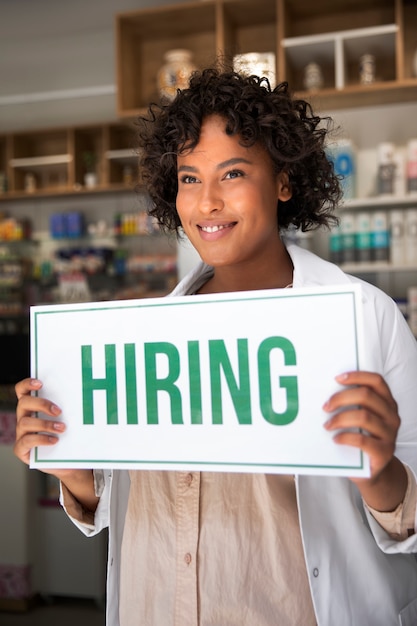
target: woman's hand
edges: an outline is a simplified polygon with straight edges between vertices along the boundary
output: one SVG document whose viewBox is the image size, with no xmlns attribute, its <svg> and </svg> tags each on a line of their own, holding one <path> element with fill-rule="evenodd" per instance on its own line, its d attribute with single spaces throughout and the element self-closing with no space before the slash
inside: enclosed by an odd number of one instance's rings
<svg viewBox="0 0 417 626">
<path fill-rule="evenodd" d="M 333 395 L 322 408 L 329 413 L 337 412 L 324 424 L 328 431 L 341 430 L 333 437 L 336 443 L 357 447 L 369 456 L 371 475 L 369 479 L 350 478 L 358 487 L 368 505 L 379 511 L 392 511 L 403 501 L 407 486 L 407 476 L 404 466 L 394 455 L 397 436 L 401 421 L 398 412 L 398 407 L 385 380 L 379 374 L 362 371 L 353 371 L 337 376 L 336 381 L 347 387 Z"/>
<path fill-rule="evenodd" d="M 28 465 L 30 461 L 30 453 L 32 448 L 42 445 L 55 445 L 59 439 L 59 434 L 65 431 L 65 425 L 58 418 L 61 414 L 61 409 L 48 399 L 32 396 L 32 392 L 38 391 L 42 386 L 42 382 L 35 379 L 27 378 L 16 384 L 15 388 L 18 401 L 16 411 L 17 418 L 16 433 L 16 440 L 14 448 L 15 456 Z M 93 473 L 90 469 L 41 469 L 45 473 L 52 474 L 64 483 L 72 494 L 81 504 L 85 510 L 93 515 L 98 503 L 99 498 L 95 495 Z M 55 419 L 50 420 L 34 417 L 39 411 Z"/>
<path fill-rule="evenodd" d="M 58 435 L 65 431 L 65 424 L 57 419 L 42 419 L 35 416 L 36 413 L 41 412 L 53 418 L 58 418 L 61 413 L 60 408 L 50 401 L 46 399 L 33 396 L 32 393 L 38 391 L 42 386 L 41 381 L 31 378 L 27 378 L 16 384 L 15 389 L 18 401 L 16 411 L 17 420 L 16 429 L 16 441 L 14 447 L 14 453 L 24 463 L 29 464 L 30 459 L 30 455 L 32 448 L 42 445 L 48 446 L 55 445 L 58 441 Z M 56 474 L 56 472 L 45 470 L 46 473 L 52 473 Z"/>
</svg>

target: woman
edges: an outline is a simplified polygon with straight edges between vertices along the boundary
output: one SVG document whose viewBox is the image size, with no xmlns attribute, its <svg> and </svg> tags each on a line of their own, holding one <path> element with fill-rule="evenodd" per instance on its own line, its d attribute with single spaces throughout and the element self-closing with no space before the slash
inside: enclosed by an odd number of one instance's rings
<svg viewBox="0 0 417 626">
<path fill-rule="evenodd" d="M 62 483 L 62 502 L 67 512 L 85 534 L 94 534 L 109 525 L 108 626 L 159 625 L 243 626 L 298 625 L 340 626 L 393 625 L 417 623 L 416 503 L 417 441 L 417 345 L 394 302 L 373 286 L 362 282 L 366 347 L 373 372 L 334 372 L 342 388 L 323 407 L 330 414 L 326 426 L 338 444 L 355 446 L 370 456 L 371 477 L 359 479 L 205 472 L 121 471 L 55 470 Z M 140 120 L 143 177 L 154 204 L 150 211 L 167 230 L 183 230 L 203 260 L 177 287 L 171 296 L 351 283 L 359 280 L 343 273 L 339 268 L 294 245 L 287 245 L 281 235 L 290 225 L 306 230 L 333 222 L 332 212 L 340 199 L 340 187 L 325 153 L 326 127 L 305 102 L 293 99 L 284 83 L 271 91 L 267 80 L 210 70 L 193 75 L 189 88 L 180 92 L 173 102 L 152 110 L 149 118 Z M 59 420 L 60 409 L 48 400 L 30 395 L 41 387 L 41 381 L 26 380 L 15 385 L 18 398 L 16 456 L 27 463 L 31 447 L 54 444 L 65 427 Z M 57 419 L 47 423 L 31 416 L 39 410 Z"/>
</svg>

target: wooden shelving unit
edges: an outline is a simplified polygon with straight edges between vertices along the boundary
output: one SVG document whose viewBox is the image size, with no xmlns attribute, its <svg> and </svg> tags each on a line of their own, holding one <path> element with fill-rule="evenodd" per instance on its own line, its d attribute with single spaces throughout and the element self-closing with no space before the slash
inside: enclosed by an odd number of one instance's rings
<svg viewBox="0 0 417 626">
<path fill-rule="evenodd" d="M 195 64 L 199 67 L 211 65 L 219 58 L 231 66 L 234 54 L 252 52 L 272 52 L 276 54 L 277 77 L 279 81 L 286 80 L 298 95 L 316 100 L 322 108 L 336 108 L 411 101 L 417 99 L 417 81 L 412 68 L 417 38 L 417 4 L 409 0 L 318 0 L 313 3 L 300 0 L 210 0 L 206 0 L 118 14 L 116 18 L 118 113 L 120 117 L 134 117 L 143 112 L 151 101 L 158 100 L 156 77 L 165 53 L 172 48 L 187 48 L 192 52 Z M 304 91 L 303 76 L 305 65 L 313 60 L 321 65 L 324 76 L 324 86 L 316 95 Z M 359 79 L 359 58 L 365 52 L 376 56 L 376 81 L 369 85 L 361 85 Z"/>
<path fill-rule="evenodd" d="M 135 131 L 133 125 L 128 122 L 119 122 L 100 125 L 31 131 L 0 136 L 0 171 L 7 182 L 6 189 L 0 187 L 0 202 L 42 196 L 56 196 L 60 195 L 102 193 L 109 191 L 131 191 L 138 181 L 138 155 L 135 149 Z M 94 169 L 97 176 L 97 183 L 93 188 L 87 187 L 84 180 L 84 176 L 86 169 L 84 156 L 87 152 L 94 155 Z M 31 176 L 32 185 L 28 189 L 27 176 Z M 129 177 L 125 170 L 129 167 Z"/>
</svg>

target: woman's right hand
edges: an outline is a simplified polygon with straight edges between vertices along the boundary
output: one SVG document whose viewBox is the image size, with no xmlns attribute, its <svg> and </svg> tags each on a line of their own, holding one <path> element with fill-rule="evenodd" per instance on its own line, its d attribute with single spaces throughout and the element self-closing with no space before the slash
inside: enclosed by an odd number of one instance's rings
<svg viewBox="0 0 417 626">
<path fill-rule="evenodd" d="M 65 424 L 57 419 L 41 419 L 35 416 L 36 413 L 43 413 L 54 418 L 58 418 L 61 413 L 61 409 L 50 401 L 30 394 L 41 389 L 43 383 L 37 379 L 27 378 L 16 384 L 15 389 L 18 401 L 16 409 L 17 422 L 16 427 L 16 440 L 14 448 L 15 455 L 24 463 L 29 464 L 31 449 L 41 445 L 55 445 L 58 440 L 58 435 L 65 430 Z"/>
<path fill-rule="evenodd" d="M 18 401 L 16 411 L 17 420 L 16 431 L 16 441 L 14 447 L 14 452 L 17 457 L 26 464 L 30 464 L 30 453 L 33 448 L 42 445 L 50 446 L 56 444 L 59 439 L 59 434 L 65 431 L 65 424 L 58 419 L 61 414 L 61 409 L 48 399 L 32 395 L 42 387 L 42 382 L 32 378 L 26 378 L 16 384 L 15 389 Z M 88 469 L 42 469 L 44 473 L 51 474 L 55 476 L 65 484 L 67 488 L 82 505 L 84 510 L 93 514 L 97 506 L 99 499 L 95 494 L 93 471 Z M 51 417 L 53 419 L 44 419 L 36 417 L 35 413 L 42 413 Z"/>
<path fill-rule="evenodd" d="M 17 421 L 16 428 L 16 439 L 14 447 L 14 453 L 20 460 L 29 465 L 31 449 L 35 447 L 55 445 L 59 439 L 59 434 L 65 431 L 65 424 L 58 419 L 61 414 L 61 409 L 50 400 L 32 395 L 42 387 L 42 382 L 32 378 L 27 378 L 15 384 L 15 391 L 18 400 L 16 410 Z M 45 469 L 44 472 L 63 478 L 70 470 L 51 470 Z M 35 413 L 43 413 L 54 419 L 44 419 L 36 417 Z"/>
</svg>

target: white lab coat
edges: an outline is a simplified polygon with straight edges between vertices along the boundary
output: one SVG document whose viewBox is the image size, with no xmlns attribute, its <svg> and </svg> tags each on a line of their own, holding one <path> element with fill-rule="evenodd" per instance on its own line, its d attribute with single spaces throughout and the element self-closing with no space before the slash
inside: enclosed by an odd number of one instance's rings
<svg viewBox="0 0 417 626">
<path fill-rule="evenodd" d="M 392 540 L 366 510 L 354 485 L 346 478 L 308 476 L 301 475 L 295 478 L 301 531 L 309 580 L 318 626 L 417 626 L 417 533 L 400 543 Z M 402 422 L 397 441 L 397 455 L 417 474 L 417 344 L 395 303 L 381 291 L 360 280 L 363 286 L 363 302 L 366 352 L 371 370 L 383 374 L 398 404 Z M 107 626 L 119 626 L 118 605 L 120 550 L 129 490 L 129 473 L 123 470 L 96 472 L 96 479 L 103 489 L 93 528 L 73 520 L 86 535 L 93 535 L 109 525 L 109 550 L 107 590 Z M 355 282 L 360 279 L 344 274 L 340 268 L 295 245 L 289 245 L 288 249 L 294 265 L 293 287 L 329 285 Z M 177 287 L 171 296 L 188 294 L 194 284 L 211 270 L 201 263 Z M 308 310 L 305 315 L 305 324 L 309 323 Z"/>
</svg>

